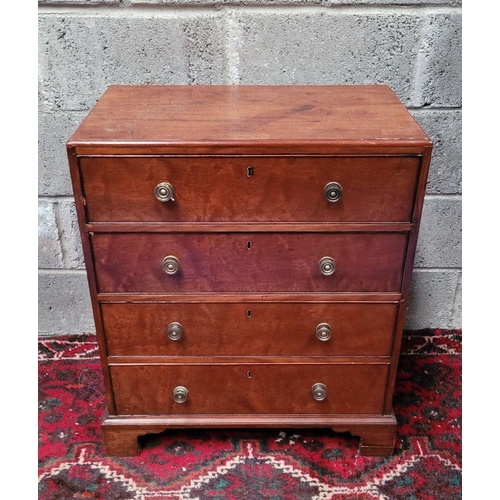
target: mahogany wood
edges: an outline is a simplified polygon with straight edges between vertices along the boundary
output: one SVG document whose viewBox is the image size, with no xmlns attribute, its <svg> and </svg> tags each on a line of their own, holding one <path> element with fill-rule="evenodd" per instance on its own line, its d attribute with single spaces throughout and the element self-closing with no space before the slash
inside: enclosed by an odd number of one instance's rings
<svg viewBox="0 0 500 500">
<path fill-rule="evenodd" d="M 217 86 L 213 85 L 133 86 L 110 86 L 68 143 L 73 146 L 91 146 L 90 151 L 95 150 L 96 145 L 121 146 L 141 145 L 143 153 L 155 145 L 182 146 L 192 154 L 197 146 L 209 147 L 219 154 L 224 147 L 240 146 L 244 155 L 256 145 L 267 145 L 269 153 L 280 154 L 284 144 L 292 147 L 303 146 L 310 152 L 318 144 L 334 144 L 349 149 L 358 146 L 384 146 L 401 147 L 429 145 L 430 141 L 390 88 L 384 85 L 346 86 L 327 85 L 319 86 Z"/>
<path fill-rule="evenodd" d="M 280 292 L 399 292 L 401 287 L 402 269 L 406 252 L 407 235 L 402 233 L 339 233 L 310 234 L 296 233 L 250 233 L 200 234 L 96 233 L 93 237 L 93 245 L 98 288 L 101 293 L 124 292 L 130 293 L 153 292 Z M 169 255 L 176 256 L 180 263 L 180 271 L 174 275 L 167 275 L 162 267 L 163 258 Z M 325 256 L 335 259 L 336 271 L 331 277 L 322 275 L 319 268 L 319 260 Z"/>
<path fill-rule="evenodd" d="M 179 415 L 175 414 L 158 416 L 148 415 L 119 416 L 107 414 L 104 419 L 103 426 L 108 428 L 121 429 L 130 428 L 131 423 L 140 427 L 142 431 L 154 433 L 160 432 L 168 427 L 172 429 L 181 429 L 187 426 L 195 428 L 206 427 L 212 427 L 225 428 L 238 426 L 248 428 L 265 426 L 266 427 L 295 427 L 299 428 L 316 427 L 330 427 L 335 428 L 336 432 L 350 432 L 346 427 L 381 426 L 396 425 L 396 416 L 392 413 L 385 415 L 377 415 L 355 414 L 346 415 L 324 414 L 307 414 L 303 413 L 291 414 L 263 414 L 259 415 L 245 414 L 241 415 L 227 414 L 210 414 L 206 415 L 194 414 L 187 414 Z"/>
<path fill-rule="evenodd" d="M 425 151 L 422 161 L 422 166 L 417 189 L 420 194 L 417 198 L 415 204 L 413 218 L 412 229 L 410 233 L 408 244 L 407 255 L 405 260 L 401 302 L 397 323 L 395 340 L 393 346 L 392 360 L 386 397 L 385 408 L 385 412 L 389 412 L 392 405 L 392 401 L 397 371 L 398 361 L 405 320 L 405 316 L 408 300 L 412 275 L 414 258 L 416 250 L 418 235 L 423 207 L 425 190 L 431 158 L 432 147 L 428 146 Z"/>
<path fill-rule="evenodd" d="M 387 85 L 324 86 L 111 86 L 70 139 L 67 148 L 104 376 L 109 415 L 103 420 L 103 434 L 108 454 L 129 456 L 138 452 L 138 435 L 185 427 L 327 427 L 361 436 L 360 453 L 380 455 L 392 453 L 397 425 L 391 406 L 402 332 L 432 147 L 429 139 Z M 163 203 L 154 198 L 153 189 L 160 181 L 173 183 L 176 201 Z M 323 196 L 326 182 L 340 182 L 344 191 L 340 202 L 330 203 Z M 172 276 L 162 272 L 162 259 L 171 253 L 179 258 L 181 272 Z M 327 255 L 335 259 L 337 270 L 333 276 L 322 276 L 317 261 Z M 165 330 L 172 320 L 184 323 L 182 341 L 167 339 Z M 332 339 L 323 343 L 314 336 L 319 322 L 332 324 Z M 326 400 L 314 401 L 310 387 L 318 381 L 327 385 Z M 176 386 L 189 387 L 187 403 L 175 403 L 171 397 Z"/>
<path fill-rule="evenodd" d="M 91 232 L 163 232 L 167 231 L 171 233 L 182 232 L 248 232 L 301 232 L 305 233 L 318 232 L 409 232 L 412 226 L 410 222 L 406 223 L 389 222 L 371 223 L 345 223 L 341 222 L 333 223 L 322 222 L 318 223 L 267 223 L 263 222 L 227 223 L 214 222 L 210 223 L 149 222 L 95 222 L 86 224 L 86 231 Z"/>
<path fill-rule="evenodd" d="M 164 302 L 175 303 L 242 303 L 253 302 L 308 303 L 328 302 L 351 303 L 363 302 L 368 303 L 379 303 L 383 302 L 399 304 L 401 296 L 400 292 L 346 293 L 303 293 L 299 292 L 289 293 L 257 293 L 247 294 L 222 292 L 217 294 L 196 292 L 187 294 L 169 293 L 156 294 L 144 293 L 131 294 L 125 293 L 98 293 L 100 303 L 107 303 L 114 302 L 118 303 L 151 302 L 160 303 Z"/>
<path fill-rule="evenodd" d="M 392 454 L 396 440 L 397 426 L 397 422 L 394 416 L 393 422 L 387 422 L 378 425 L 371 423 L 369 425 L 363 424 L 355 424 L 351 423 L 345 426 L 342 425 L 333 427 L 333 430 L 337 432 L 347 432 L 360 437 L 360 454 L 374 456 L 386 456 Z"/>
<path fill-rule="evenodd" d="M 397 427 L 396 417 L 392 414 L 377 416 L 355 415 L 344 415 L 338 416 L 330 414 L 313 415 L 309 414 L 280 415 L 185 415 L 117 417 L 108 415 L 104 420 L 102 426 L 107 454 L 118 456 L 131 456 L 139 453 L 138 436 L 161 433 L 166 429 L 175 430 L 187 427 L 196 428 L 257 427 L 299 428 L 318 427 L 331 427 L 336 432 L 349 432 L 355 436 L 360 436 L 360 454 L 385 456 L 391 454 L 394 446 Z"/>
<path fill-rule="evenodd" d="M 220 157 L 221 156 L 267 156 L 271 157 L 298 156 L 316 157 L 327 156 L 378 156 L 382 155 L 393 156 L 422 156 L 428 144 L 427 140 L 410 142 L 405 145 L 401 143 L 388 141 L 382 142 L 375 139 L 371 142 L 364 142 L 350 141 L 336 142 L 332 140 L 310 140 L 298 145 L 288 141 L 271 145 L 265 142 L 243 143 L 217 146 L 209 144 L 198 143 L 186 144 L 171 144 L 167 142 L 145 143 L 137 142 L 133 143 L 125 142 L 113 144 L 95 142 L 94 144 L 70 141 L 68 145 L 74 149 L 79 157 L 98 157 L 123 155 L 130 156 L 142 156 L 147 147 L 147 156 L 164 156 L 169 155 L 193 157 L 203 155 Z M 272 154 L 272 150 L 279 150 L 280 154 Z"/>
<path fill-rule="evenodd" d="M 105 451 L 108 456 L 120 456 L 127 457 L 137 455 L 139 451 L 138 437 L 147 434 L 147 429 L 138 428 L 136 424 L 132 427 L 124 428 L 114 428 L 103 425 L 102 427 L 103 437 L 105 445 Z"/>
<path fill-rule="evenodd" d="M 357 365 L 364 364 L 389 364 L 391 359 L 386 356 L 318 356 L 311 355 L 295 356 L 266 356 L 258 355 L 230 356 L 224 355 L 222 356 L 171 356 L 167 357 L 159 356 L 108 356 L 108 366 L 137 365 L 207 365 L 207 361 L 212 364 L 237 365 L 244 363 L 250 363 L 254 365 L 263 364 L 286 365 L 298 364 L 302 365 L 307 364 L 336 364 L 340 365 L 345 364 Z"/>
<path fill-rule="evenodd" d="M 82 158 L 80 165 L 86 196 L 88 220 L 100 222 L 242 222 L 246 221 L 273 222 L 410 222 L 420 161 L 418 157 L 293 158 L 263 158 L 255 157 L 235 158 L 117 157 L 113 158 Z M 169 182 L 175 189 L 174 201 L 162 202 L 154 198 L 154 187 L 161 182 Z M 332 181 L 338 182 L 343 190 L 341 200 L 330 203 L 324 196 L 325 185 Z"/>
<path fill-rule="evenodd" d="M 78 158 L 73 147 L 68 147 L 68 157 L 78 220 L 83 251 L 84 258 L 86 266 L 92 308 L 96 327 L 96 331 L 104 382 L 107 407 L 109 412 L 115 413 L 114 400 L 109 373 L 107 366 L 107 361 L 106 340 L 101 326 L 101 322 L 99 302 L 90 239 L 90 235 L 85 229 L 85 199 L 82 192 L 80 180 L 78 174 Z"/>
<path fill-rule="evenodd" d="M 101 308 L 109 356 L 222 356 L 226 355 L 244 356 L 249 354 L 267 356 L 315 356 L 390 356 L 398 307 L 394 304 L 383 304 L 364 303 L 350 304 L 250 303 L 182 303 L 102 304 Z M 167 326 L 173 322 L 179 322 L 184 328 L 180 340 L 171 340 L 167 335 Z M 331 340 L 320 341 L 316 335 L 316 327 L 321 323 L 328 323 L 332 331 Z"/>
<path fill-rule="evenodd" d="M 229 413 L 234 414 L 298 413 L 315 414 L 329 413 L 336 414 L 364 413 L 382 414 L 389 364 L 339 365 L 302 365 L 252 364 L 228 365 L 208 363 L 204 365 L 132 365 L 112 366 L 110 370 L 115 396 L 117 415 L 207 414 Z M 322 401 L 316 401 L 312 395 L 312 386 L 317 383 L 324 383 L 327 388 L 327 397 Z M 189 392 L 186 402 L 178 403 L 173 400 L 173 391 L 178 386 L 186 387 Z"/>
</svg>

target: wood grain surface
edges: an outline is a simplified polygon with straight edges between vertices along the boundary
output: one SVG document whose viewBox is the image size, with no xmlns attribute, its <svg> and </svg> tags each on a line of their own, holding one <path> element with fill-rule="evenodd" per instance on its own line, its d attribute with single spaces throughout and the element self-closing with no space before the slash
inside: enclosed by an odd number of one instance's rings
<svg viewBox="0 0 500 500">
<path fill-rule="evenodd" d="M 167 86 L 142 85 L 138 86 L 110 86 L 68 142 L 70 146 L 134 145 L 156 146 L 188 146 L 191 152 L 198 146 L 216 148 L 239 145 L 247 148 L 259 144 L 304 146 L 311 147 L 322 144 L 332 144 L 350 147 L 380 145 L 391 146 L 430 145 L 430 140 L 389 87 L 383 85 L 347 86 L 299 86 L 229 86 L 177 85 Z"/>
<path fill-rule="evenodd" d="M 208 303 L 198 304 L 182 303 L 102 304 L 101 308 L 109 356 L 278 356 L 314 356 L 390 356 L 398 305 L 365 303 L 348 304 L 248 303 Z M 180 323 L 183 328 L 181 339 L 173 341 L 167 337 L 167 326 L 174 321 Z M 331 340 L 321 341 L 316 337 L 316 327 L 322 323 L 328 323 L 332 332 Z"/>
<path fill-rule="evenodd" d="M 214 158 L 158 157 L 81 158 L 80 165 L 86 201 L 88 221 L 93 222 L 275 222 L 410 222 L 420 162 L 418 157 L 288 158 L 265 158 L 259 157 L 237 158 L 218 157 Z M 174 188 L 174 201 L 160 202 L 154 196 L 155 186 L 162 182 L 169 182 Z M 338 182 L 342 188 L 342 198 L 336 202 L 328 202 L 324 195 L 324 188 L 330 182 Z"/>
<path fill-rule="evenodd" d="M 157 292 L 304 292 L 395 292 L 400 290 L 406 247 L 407 235 L 402 233 L 324 233 L 237 234 L 231 233 L 223 234 L 99 233 L 93 236 L 96 274 L 99 292 Z M 181 267 L 176 275 L 167 275 L 162 268 L 163 258 L 170 255 L 176 256 Z M 318 262 L 325 256 L 333 257 L 336 264 L 336 273 L 328 277 L 321 274 Z"/>
<path fill-rule="evenodd" d="M 388 370 L 388 364 L 352 365 L 285 365 L 274 364 L 260 365 L 246 364 L 225 366 L 208 363 L 204 366 L 176 365 L 111 366 L 111 375 L 118 415 L 147 415 L 195 413 L 204 414 L 230 413 L 241 414 L 283 413 L 336 414 L 366 413 L 382 414 Z M 326 400 L 316 401 L 312 396 L 312 385 L 323 382 L 327 388 Z M 187 387 L 188 397 L 185 403 L 178 403 L 173 400 L 173 391 L 176 386 Z"/>
</svg>

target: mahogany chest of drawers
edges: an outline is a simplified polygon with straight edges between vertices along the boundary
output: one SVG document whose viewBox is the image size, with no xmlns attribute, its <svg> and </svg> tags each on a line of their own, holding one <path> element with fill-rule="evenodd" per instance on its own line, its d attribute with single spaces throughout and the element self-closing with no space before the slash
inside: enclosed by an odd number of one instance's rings
<svg viewBox="0 0 500 500">
<path fill-rule="evenodd" d="M 392 408 L 392 398 L 418 231 L 432 147 L 432 143 L 387 85 L 361 86 L 113 86 L 107 90 L 66 145 L 69 160 L 105 383 L 108 412 L 102 426 L 108 455 L 137 454 L 138 436 L 177 427 L 327 427 L 361 437 L 360 453 L 380 455 L 393 452 L 397 424 Z"/>
</svg>

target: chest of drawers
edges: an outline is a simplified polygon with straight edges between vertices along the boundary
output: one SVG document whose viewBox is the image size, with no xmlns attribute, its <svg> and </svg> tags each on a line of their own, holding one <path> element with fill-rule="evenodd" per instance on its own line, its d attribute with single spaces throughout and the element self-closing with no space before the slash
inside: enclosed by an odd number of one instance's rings
<svg viewBox="0 0 500 500">
<path fill-rule="evenodd" d="M 67 148 L 105 383 L 108 412 L 101 426 L 108 455 L 129 455 L 138 453 L 138 436 L 176 428 L 203 427 L 326 427 L 360 436 L 360 453 L 378 455 L 392 453 L 398 424 L 392 410 L 392 397 L 432 143 L 390 89 L 383 85 L 362 86 L 110 86 L 68 142 Z"/>
</svg>

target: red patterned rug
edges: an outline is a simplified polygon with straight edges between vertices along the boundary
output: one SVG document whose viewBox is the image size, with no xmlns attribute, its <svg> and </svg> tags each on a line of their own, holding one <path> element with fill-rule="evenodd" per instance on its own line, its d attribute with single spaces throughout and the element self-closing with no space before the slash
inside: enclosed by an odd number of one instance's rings
<svg viewBox="0 0 500 500">
<path fill-rule="evenodd" d="M 358 439 L 347 434 L 335 434 L 328 429 L 308 430 L 303 429 L 172 431 L 143 438 L 141 455 L 131 458 L 107 457 L 103 452 L 100 424 L 104 409 L 103 384 L 95 337 L 88 335 L 70 336 L 39 340 L 39 499 L 92 499 L 261 500 L 366 499 L 422 500 L 461 499 L 461 330 L 426 330 L 406 333 L 397 378 L 394 407 L 399 426 L 395 454 L 387 458 L 358 456 Z"/>
</svg>

